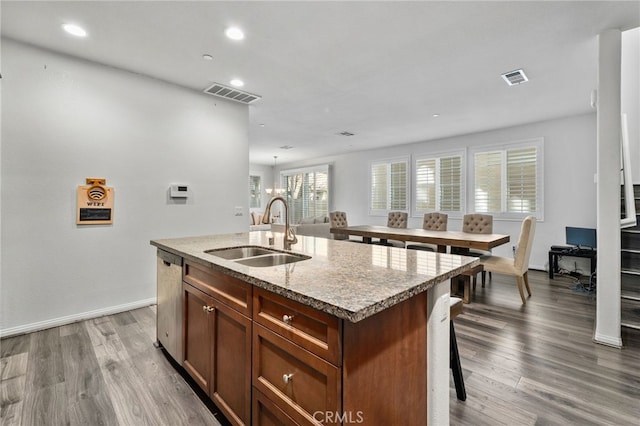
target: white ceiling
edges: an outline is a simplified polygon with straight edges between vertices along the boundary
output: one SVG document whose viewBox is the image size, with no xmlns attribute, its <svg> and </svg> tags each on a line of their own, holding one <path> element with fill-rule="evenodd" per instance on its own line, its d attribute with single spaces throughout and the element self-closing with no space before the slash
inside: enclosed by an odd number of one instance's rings
<svg viewBox="0 0 640 426">
<path fill-rule="evenodd" d="M 250 107 L 250 162 L 272 164 L 274 155 L 278 155 L 278 163 L 457 135 L 589 112 L 591 91 L 596 87 L 597 34 L 609 28 L 629 29 L 640 26 L 640 1 L 468 2 L 247 2 L 181 1 L 105 2 L 13 2 L 1 1 L 2 35 L 35 45 L 157 78 L 200 91 L 214 82 L 226 84 L 235 77 L 245 80 L 244 90 L 264 97 Z M 523 67 L 531 81 L 508 88 L 499 74 Z M 84 26 L 90 36 L 78 40 L 62 32 L 61 23 L 73 22 Z M 236 43 L 223 36 L 224 29 L 231 24 L 243 28 L 246 39 Z M 202 54 L 212 54 L 214 61 L 203 61 Z M 337 136 L 342 131 L 351 131 L 355 136 Z M 278 148 L 286 144 L 295 147 L 289 151 Z"/>
</svg>

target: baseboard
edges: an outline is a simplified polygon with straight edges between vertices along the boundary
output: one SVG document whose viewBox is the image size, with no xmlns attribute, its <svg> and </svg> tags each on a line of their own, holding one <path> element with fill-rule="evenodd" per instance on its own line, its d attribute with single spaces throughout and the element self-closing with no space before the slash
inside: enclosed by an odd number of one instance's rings
<svg viewBox="0 0 640 426">
<path fill-rule="evenodd" d="M 46 329 L 65 325 L 80 321 L 118 313 L 149 306 L 157 303 L 157 298 L 152 298 L 124 304 L 76 314 L 52 319 L 0 330 L 0 338 L 29 333 Z"/>
<path fill-rule="evenodd" d="M 596 343 L 616 348 L 620 349 L 623 345 L 622 343 L 622 339 L 618 337 L 613 337 L 600 334 L 595 331 L 593 341 Z"/>
</svg>

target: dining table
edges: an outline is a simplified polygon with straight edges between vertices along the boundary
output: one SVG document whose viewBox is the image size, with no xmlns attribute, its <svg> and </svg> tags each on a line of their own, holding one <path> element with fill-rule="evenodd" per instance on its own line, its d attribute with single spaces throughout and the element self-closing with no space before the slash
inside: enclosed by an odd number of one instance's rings
<svg viewBox="0 0 640 426">
<path fill-rule="evenodd" d="M 337 227 L 329 228 L 332 234 L 360 236 L 364 243 L 372 243 L 373 238 L 378 238 L 383 244 L 389 239 L 406 242 L 422 243 L 436 245 L 438 253 L 447 253 L 447 247 L 455 248 L 454 254 L 465 255 L 472 249 L 487 251 L 510 241 L 510 236 L 501 234 L 481 234 L 458 231 L 437 231 L 418 228 L 395 228 L 386 226 L 364 225 Z M 469 303 L 470 297 L 471 278 L 473 277 L 473 286 L 475 290 L 476 275 L 483 270 L 481 264 L 451 279 L 451 293 L 459 293 L 459 283 L 462 283 L 462 298 L 464 303 Z"/>
<path fill-rule="evenodd" d="M 437 246 L 437 252 L 446 253 L 448 247 L 456 247 L 456 254 L 463 254 L 471 249 L 489 251 L 498 246 L 508 243 L 510 240 L 510 236 L 501 234 L 481 234 L 458 231 L 441 231 L 427 230 L 419 228 L 396 228 L 384 226 L 368 225 L 355 225 L 357 226 L 337 227 L 330 228 L 330 233 L 337 234 L 360 236 L 365 243 L 371 243 L 374 238 L 382 240 L 395 240 L 399 241 L 432 244 Z"/>
</svg>

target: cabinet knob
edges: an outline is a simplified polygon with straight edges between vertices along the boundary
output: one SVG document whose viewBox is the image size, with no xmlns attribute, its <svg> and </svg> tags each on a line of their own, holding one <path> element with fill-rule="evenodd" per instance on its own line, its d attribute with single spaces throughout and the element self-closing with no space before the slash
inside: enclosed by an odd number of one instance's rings
<svg viewBox="0 0 640 426">
<path fill-rule="evenodd" d="M 207 312 L 207 308 L 208 308 L 206 305 L 202 307 L 203 311 L 203 312 Z"/>
<path fill-rule="evenodd" d="M 284 374 L 283 376 L 283 380 L 285 384 L 287 384 L 293 380 L 293 375 L 292 373 L 290 374 Z"/>
<path fill-rule="evenodd" d="M 285 315 L 287 314 L 283 315 L 283 322 L 284 322 L 288 324 L 293 320 L 293 315 Z"/>
<path fill-rule="evenodd" d="M 207 306 L 207 310 L 208 312 L 212 312 L 216 309 L 215 308 L 211 306 Z"/>
</svg>

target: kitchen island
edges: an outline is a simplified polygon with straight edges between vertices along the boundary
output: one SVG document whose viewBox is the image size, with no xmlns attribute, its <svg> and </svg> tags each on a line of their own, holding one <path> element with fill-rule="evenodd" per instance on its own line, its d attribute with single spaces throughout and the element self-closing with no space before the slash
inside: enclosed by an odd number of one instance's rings
<svg viewBox="0 0 640 426">
<path fill-rule="evenodd" d="M 183 259 L 182 359 L 176 360 L 210 396 L 233 424 L 398 424 L 415 425 L 448 423 L 449 374 L 448 321 L 448 279 L 476 265 L 476 258 L 301 236 L 290 252 L 311 258 L 282 265 L 263 267 L 249 266 L 237 260 L 217 257 L 216 249 L 248 246 L 269 247 L 270 232 L 247 233 L 155 240 L 151 244 Z M 283 234 L 276 234 L 273 248 L 281 250 Z"/>
</svg>

